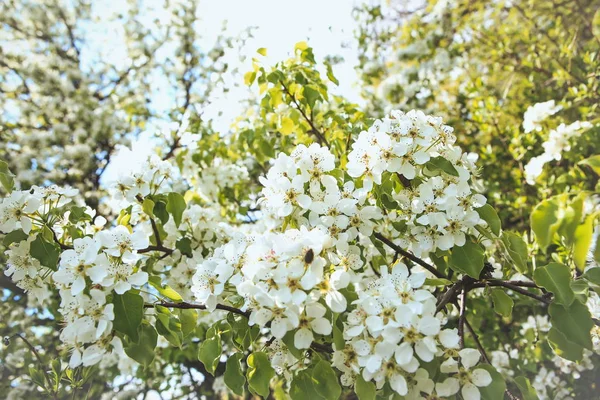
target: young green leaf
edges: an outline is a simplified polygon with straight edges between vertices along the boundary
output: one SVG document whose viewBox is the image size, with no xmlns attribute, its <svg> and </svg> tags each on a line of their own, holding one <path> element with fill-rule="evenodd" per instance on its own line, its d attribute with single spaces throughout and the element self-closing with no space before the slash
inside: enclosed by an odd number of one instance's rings
<svg viewBox="0 0 600 400">
<path fill-rule="evenodd" d="M 501 222 L 495 209 L 489 204 L 485 204 L 485 205 L 476 209 L 477 212 L 482 219 L 487 222 L 488 226 L 492 232 L 497 236 L 500 234 L 501 226 Z"/>
<path fill-rule="evenodd" d="M 154 327 L 146 323 L 144 323 L 139 326 L 138 331 L 139 339 L 138 341 L 126 340 L 124 346 L 124 350 L 127 355 L 145 367 L 151 364 L 154 359 L 158 335 Z"/>
<path fill-rule="evenodd" d="M 359 400 L 374 400 L 376 397 L 376 388 L 374 383 L 370 381 L 368 382 L 364 380 L 361 374 L 357 374 L 355 384 L 355 391 L 357 395 Z"/>
<path fill-rule="evenodd" d="M 222 348 L 220 336 L 216 334 L 216 336 L 209 339 L 204 340 L 199 347 L 198 356 L 199 361 L 202 362 L 208 372 L 213 376 L 217 366 L 222 352 Z"/>
<path fill-rule="evenodd" d="M 499 314 L 506 318 L 510 318 L 512 314 L 512 310 L 514 305 L 514 302 L 511 297 L 507 295 L 503 289 L 497 288 L 492 290 L 492 299 L 495 311 Z"/>
<path fill-rule="evenodd" d="M 315 366 L 312 375 L 312 379 L 316 392 L 323 398 L 327 400 L 338 400 L 341 394 L 341 388 L 337 376 L 332 368 L 330 363 L 324 360 L 320 360 Z"/>
<path fill-rule="evenodd" d="M 30 252 L 31 256 L 38 260 L 40 264 L 53 270 L 57 270 L 57 265 L 60 253 L 60 247 L 55 243 L 44 239 L 42 235 L 38 234 L 35 240 L 31 242 L 30 247 Z"/>
<path fill-rule="evenodd" d="M 270 381 L 275 375 L 275 371 L 272 367 L 267 354 L 263 352 L 256 352 L 249 355 L 247 361 L 248 369 L 246 373 L 249 388 L 255 393 L 265 398 L 269 395 L 270 391 L 269 387 L 270 385 Z"/>
<path fill-rule="evenodd" d="M 559 212 L 560 206 L 558 197 L 554 197 L 540 202 L 534 209 L 531 215 L 531 226 L 533 231 L 542 250 L 544 250 L 549 246 L 553 239 L 554 235 L 557 231 L 560 225 L 561 221 L 559 217 Z"/>
<path fill-rule="evenodd" d="M 239 396 L 243 396 L 244 392 L 244 386 L 246 379 L 242 371 L 241 367 L 240 362 L 243 357 L 243 353 L 235 353 L 228 358 L 226 362 L 226 367 L 224 375 L 224 381 L 230 390 Z"/>
<path fill-rule="evenodd" d="M 597 215 L 593 214 L 588 216 L 583 223 L 576 228 L 574 236 L 573 253 L 573 259 L 576 266 L 580 271 L 583 271 L 585 267 L 588 253 L 592 242 L 594 228 L 593 223 Z"/>
<path fill-rule="evenodd" d="M 173 216 L 176 225 L 178 228 L 181 223 L 183 213 L 186 207 L 186 203 L 182 195 L 176 192 L 172 192 L 168 194 L 168 202 L 166 208 L 169 213 Z"/>
<path fill-rule="evenodd" d="M 478 388 L 481 395 L 481 399 L 486 400 L 495 400 L 504 398 L 504 393 L 506 389 L 506 385 L 505 381 L 503 377 L 492 365 L 486 364 L 482 364 L 476 367 L 478 368 L 482 368 L 489 372 L 489 373 L 492 378 L 492 382 L 487 386 Z"/>
<path fill-rule="evenodd" d="M 139 294 L 133 293 L 131 290 L 121 295 L 115 293 L 113 296 L 114 311 L 115 317 L 113 323 L 114 329 L 128 336 L 133 341 L 137 343 L 139 339 L 138 328 L 142 322 L 143 314 L 143 308 L 144 300 Z"/>
<path fill-rule="evenodd" d="M 506 248 L 508 255 L 513 262 L 517 270 L 522 273 L 528 273 L 528 262 L 527 264 L 528 256 L 527 246 L 521 237 L 514 233 L 513 232 L 503 231 L 502 236 L 502 240 Z"/>
<path fill-rule="evenodd" d="M 484 252 L 480 245 L 468 239 L 462 247 L 457 246 L 453 248 L 449 263 L 450 268 L 458 272 L 465 273 L 473 278 L 478 279 L 483 268 L 484 264 Z"/>
<path fill-rule="evenodd" d="M 563 264 L 557 263 L 550 263 L 549 265 L 537 268 L 534 272 L 534 280 L 537 285 L 543 287 L 554 294 L 554 301 L 565 306 L 569 306 L 573 302 L 575 295 L 570 285 L 572 279 L 570 269 Z"/>
<path fill-rule="evenodd" d="M 550 304 L 549 309 L 552 325 L 565 336 L 567 340 L 590 350 L 593 348 L 592 344 L 590 331 L 594 325 L 587 307 L 578 300 L 576 300 L 568 307 L 554 303 Z"/>
</svg>

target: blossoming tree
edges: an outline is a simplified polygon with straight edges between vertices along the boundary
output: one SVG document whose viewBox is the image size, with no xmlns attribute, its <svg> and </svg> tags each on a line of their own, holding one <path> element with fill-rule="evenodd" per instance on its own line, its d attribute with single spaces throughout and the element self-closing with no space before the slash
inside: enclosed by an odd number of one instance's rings
<svg viewBox="0 0 600 400">
<path fill-rule="evenodd" d="M 549 162 L 568 151 L 567 177 L 548 183 L 534 208 L 510 179 L 495 183 L 496 177 L 510 175 L 513 166 L 500 164 L 488 175 L 490 159 L 484 168 L 464 124 L 448 125 L 439 113 L 451 121 L 459 117 L 443 106 L 435 113 L 390 106 L 385 112 L 353 104 L 330 90 L 337 82 L 331 64 L 317 64 L 311 47 L 300 41 L 291 58 L 272 66 L 264 65 L 261 48 L 243 80 L 261 94 L 226 137 L 203 129 L 200 119 L 181 115 L 176 146 L 158 149 L 143 164 L 124 174 L 99 199 L 109 212 L 102 218 L 87 203 L 83 191 L 47 178 L 29 187 L 6 162 L 0 163 L 0 181 L 6 193 L 0 204 L 0 227 L 6 252 L 7 304 L 25 302 L 28 308 L 0 327 L 6 332 L 2 370 L 6 392 L 18 397 L 26 393 L 48 397 L 134 398 L 155 390 L 173 398 L 250 397 L 285 399 L 392 398 L 510 399 L 563 398 L 580 390 L 570 382 L 598 363 L 600 311 L 597 230 L 598 208 L 596 198 L 600 165 L 597 141 L 580 153 L 578 146 L 564 144 L 580 133 L 597 130 L 595 119 L 556 126 L 547 140 L 562 144 L 542 146 Z M 528 133 L 544 131 L 543 119 L 562 113 L 567 101 L 532 105 L 516 127 Z M 32 319 L 44 319 L 57 334 L 27 328 Z"/>
</svg>

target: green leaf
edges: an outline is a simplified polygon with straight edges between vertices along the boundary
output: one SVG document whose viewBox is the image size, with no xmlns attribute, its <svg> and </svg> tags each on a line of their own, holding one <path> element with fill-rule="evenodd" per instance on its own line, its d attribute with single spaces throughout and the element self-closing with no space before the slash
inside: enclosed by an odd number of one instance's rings
<svg viewBox="0 0 600 400">
<path fill-rule="evenodd" d="M 270 381 L 275 375 L 275 371 L 272 367 L 267 354 L 263 352 L 256 352 L 249 355 L 247 361 L 248 369 L 246 373 L 249 388 L 255 393 L 265 398 L 269 395 L 270 391 L 269 387 Z"/>
<path fill-rule="evenodd" d="M 558 232 L 564 239 L 566 246 L 571 246 L 574 240 L 575 231 L 580 224 L 583 213 L 583 205 L 586 197 L 586 193 L 582 192 L 569 202 L 564 210 L 561 224 L 558 230 Z"/>
<path fill-rule="evenodd" d="M 144 299 L 138 294 L 134 293 L 130 290 L 121 295 L 115 293 L 113 296 L 114 311 L 115 317 L 113 323 L 114 329 L 128 336 L 133 341 L 137 343 L 139 339 L 138 330 L 143 318 L 143 309 Z"/>
<path fill-rule="evenodd" d="M 376 388 L 374 383 L 370 381 L 368 382 L 363 379 L 362 374 L 357 374 L 354 388 L 359 400 L 374 400 L 376 397 Z"/>
<path fill-rule="evenodd" d="M 295 375 L 292 381 L 290 389 L 290 397 L 294 400 L 304 400 L 308 399 L 315 400 L 320 400 L 321 396 L 317 393 L 314 387 L 311 369 L 307 369 L 299 372 Z"/>
<path fill-rule="evenodd" d="M 476 209 L 480 217 L 485 221 L 486 221 L 491 231 L 497 236 L 500 234 L 501 222 L 495 209 L 489 204 L 485 204 L 485 205 Z"/>
<path fill-rule="evenodd" d="M 172 192 L 168 194 L 168 201 L 166 209 L 173 217 L 176 225 L 178 228 L 181 223 L 183 213 L 186 207 L 186 203 L 182 195 L 176 192 Z"/>
<path fill-rule="evenodd" d="M 247 350 L 259 335 L 259 328 L 257 325 L 249 326 L 247 317 L 237 316 L 231 313 L 227 316 L 227 321 L 231 327 L 233 339 L 233 344 L 241 351 Z"/>
<path fill-rule="evenodd" d="M 293 331 L 289 331 L 283 336 L 282 340 L 286 345 L 291 354 L 295 357 L 300 360 L 305 358 L 305 352 L 296 348 L 294 344 L 294 333 Z"/>
<path fill-rule="evenodd" d="M 153 217 L 154 217 L 153 211 L 154 209 L 155 203 L 149 198 L 144 198 L 142 205 L 142 209 L 148 216 Z"/>
<path fill-rule="evenodd" d="M 452 176 L 459 176 L 458 172 L 451 162 L 443 157 L 440 156 L 432 158 L 424 165 L 428 170 L 433 172 L 442 171 Z"/>
<path fill-rule="evenodd" d="M 174 347 L 181 347 L 183 342 L 183 334 L 181 326 L 181 323 L 178 318 L 173 315 L 169 310 L 163 307 L 158 306 L 154 307 L 157 311 L 156 318 L 156 326 L 157 332 L 171 343 Z"/>
<path fill-rule="evenodd" d="M 257 52 L 258 53 L 263 56 L 267 56 L 267 49 L 262 47 L 258 49 Z"/>
<path fill-rule="evenodd" d="M 86 221 L 90 221 L 92 220 L 91 216 L 86 213 L 86 207 L 85 207 L 74 206 L 69 209 L 69 222 L 75 224 L 81 221 L 88 220 Z"/>
<path fill-rule="evenodd" d="M 155 329 L 150 324 L 142 323 L 138 329 L 139 341 L 126 340 L 124 346 L 124 350 L 127 355 L 145 367 L 151 364 L 154 358 L 158 335 Z"/>
<path fill-rule="evenodd" d="M 162 201 L 157 201 L 154 206 L 153 213 L 161 222 L 163 225 L 167 223 L 169 219 L 169 214 L 167 210 L 167 205 Z"/>
<path fill-rule="evenodd" d="M 593 350 L 590 331 L 594 325 L 587 307 L 578 300 L 576 300 L 568 307 L 554 303 L 550 304 L 549 309 L 552 325 L 558 330 L 570 341 L 590 350 Z"/>
<path fill-rule="evenodd" d="M 528 258 L 527 246 L 521 237 L 516 234 L 512 232 L 504 231 L 502 235 L 502 240 L 507 249 L 508 255 L 514 263 L 517 270 L 522 273 L 528 273 L 528 266 L 527 262 Z"/>
<path fill-rule="evenodd" d="M 333 72 L 331 64 L 327 63 L 325 63 L 326 67 L 326 74 L 328 79 L 336 85 L 338 85 L 339 87 L 339 82 L 334 75 Z"/>
<path fill-rule="evenodd" d="M 0 183 L 8 193 L 11 193 L 14 188 L 14 176 L 10 171 L 6 162 L 0 160 Z"/>
<path fill-rule="evenodd" d="M 478 279 L 483 268 L 484 264 L 484 252 L 480 245 L 468 239 L 462 247 L 455 246 L 452 250 L 449 262 L 449 267 L 458 272 L 465 273 L 475 279 Z"/>
<path fill-rule="evenodd" d="M 191 244 L 191 240 L 189 238 L 185 237 L 180 239 L 176 242 L 176 247 L 181 253 L 189 258 L 191 258 L 193 255 Z"/>
<path fill-rule="evenodd" d="M 585 165 L 589 166 L 596 174 L 600 175 L 600 155 L 595 155 L 593 156 L 578 162 L 578 164 Z M 598 13 L 597 12 L 596 17 L 598 17 Z"/>
<path fill-rule="evenodd" d="M 207 371 L 213 376 L 219 361 L 222 351 L 222 346 L 220 337 L 221 336 L 217 335 L 213 337 L 205 340 L 201 344 L 198 353 L 198 357 L 199 361 L 203 363 Z"/>
<path fill-rule="evenodd" d="M 60 247 L 56 243 L 47 241 L 41 234 L 38 234 L 35 240 L 31 242 L 30 247 L 30 252 L 31 256 L 38 260 L 40 264 L 53 270 L 57 270 L 57 265 L 60 253 Z"/>
<path fill-rule="evenodd" d="M 487 386 L 478 388 L 481 395 L 481 399 L 486 400 L 495 400 L 504 398 L 504 393 L 506 389 L 506 384 L 504 379 L 500 373 L 496 371 L 494 367 L 488 364 L 482 364 L 476 367 L 481 368 L 489 372 L 489 373 L 492 378 L 492 382 Z"/>
<path fill-rule="evenodd" d="M 184 299 L 173 289 L 167 285 L 162 285 L 161 278 L 155 275 L 156 276 L 149 276 L 148 283 L 152 286 L 163 296 L 167 298 L 176 302 L 180 302 Z"/>
<path fill-rule="evenodd" d="M 568 340 L 556 327 L 552 327 L 548 333 L 547 338 L 548 342 L 555 353 L 561 357 L 575 362 L 580 361 L 583 357 L 583 347 L 579 345 Z"/>
<path fill-rule="evenodd" d="M 600 9 L 598 9 L 595 13 L 592 22 L 592 30 L 593 34 L 596 38 L 596 39 L 600 41 Z"/>
<path fill-rule="evenodd" d="M 13 231 L 5 235 L 2 242 L 5 247 L 9 247 L 12 243 L 19 242 L 25 240 L 29 237 L 28 236 L 23 230 L 20 229 Z"/>
<path fill-rule="evenodd" d="M 523 400 L 539 400 L 535 389 L 531 386 L 530 382 L 525 376 L 520 376 L 515 379 L 515 382 L 519 389 L 521 393 Z"/>
<path fill-rule="evenodd" d="M 320 93 L 316 90 L 309 86 L 304 86 L 303 91 L 303 96 L 307 99 L 307 103 L 310 107 L 312 109 L 317 101 L 321 99 L 321 97 Z"/>
<path fill-rule="evenodd" d="M 333 326 L 333 342 L 336 346 L 336 350 L 340 350 L 344 349 L 345 345 L 345 341 L 343 337 L 343 329 L 341 329 L 336 322 Z"/>
<path fill-rule="evenodd" d="M 575 295 L 570 285 L 571 279 L 570 269 L 563 264 L 557 263 L 550 263 L 549 265 L 537 268 L 534 272 L 534 280 L 537 285 L 543 287 L 554 294 L 554 302 L 567 306 L 568 306 L 573 302 Z"/>
<path fill-rule="evenodd" d="M 514 302 L 511 297 L 506 294 L 502 289 L 497 288 L 492 290 L 492 298 L 495 312 L 509 319 L 511 317 L 512 311 L 514 304 Z"/>
<path fill-rule="evenodd" d="M 339 383 L 338 378 L 331 366 L 329 362 L 322 360 L 315 365 L 312 375 L 312 379 L 315 390 L 320 396 L 327 400 L 338 400 L 341 394 L 341 387 Z"/>
<path fill-rule="evenodd" d="M 240 362 L 243 357 L 243 353 L 234 353 L 227 359 L 225 372 L 224 375 L 224 381 L 230 390 L 239 396 L 243 396 L 244 392 L 244 385 L 246 381 L 245 377 L 242 371 Z"/>
<path fill-rule="evenodd" d="M 426 278 L 424 284 L 428 286 L 448 286 L 453 284 L 453 282 L 447 279 L 441 278 Z"/>
<path fill-rule="evenodd" d="M 593 214 L 587 217 L 584 222 L 576 228 L 574 236 L 573 257 L 574 262 L 577 268 L 582 272 L 585 267 L 588 253 L 592 242 L 594 226 L 592 225 L 597 215 Z"/>
<path fill-rule="evenodd" d="M 588 281 L 596 285 L 600 286 L 600 267 L 595 267 L 587 270 L 583 275 L 584 278 Z"/>
<path fill-rule="evenodd" d="M 558 198 L 554 197 L 540 202 L 534 209 L 531 215 L 531 226 L 533 231 L 542 250 L 545 250 L 550 244 L 561 223 L 559 216 L 559 212 L 560 206 Z"/>
<path fill-rule="evenodd" d="M 191 334 L 195 330 L 197 326 L 198 316 L 197 311 L 193 309 L 180 309 L 176 311 L 181 323 L 181 330 L 184 338 Z"/>
</svg>

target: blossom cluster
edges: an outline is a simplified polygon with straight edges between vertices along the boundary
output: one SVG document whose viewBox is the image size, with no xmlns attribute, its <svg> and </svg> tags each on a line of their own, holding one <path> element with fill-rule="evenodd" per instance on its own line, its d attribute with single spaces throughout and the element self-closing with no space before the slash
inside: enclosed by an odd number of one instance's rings
<svg viewBox="0 0 600 400">
<path fill-rule="evenodd" d="M 473 157 L 462 152 L 460 148 L 453 145 L 456 139 L 451 128 L 443 124 L 441 118 L 429 117 L 418 111 L 403 112 L 395 111 L 389 117 L 376 121 L 368 131 L 361 132 L 348 157 L 348 174 L 355 178 L 362 178 L 363 189 L 371 191 L 374 184 L 381 185 L 384 173 L 388 173 L 387 180 L 397 176 L 402 184 L 394 188 L 391 194 L 399 206 L 399 210 L 387 216 L 392 221 L 405 225 L 403 232 L 392 232 L 399 240 L 403 248 L 410 249 L 419 256 L 426 256 L 437 249 L 445 250 L 465 244 L 466 235 L 483 222 L 475 209 L 486 204 L 486 198 L 473 189 L 473 176 L 476 170 Z"/>
<path fill-rule="evenodd" d="M 400 395 L 418 399 L 421 392 L 445 397 L 456 394 L 462 387 L 463 398 L 479 398 L 478 387 L 485 387 L 491 383 L 491 377 L 486 370 L 474 367 L 481 357 L 477 350 L 460 347 L 457 329 L 441 329 L 447 319 L 440 313 L 436 313 L 436 300 L 432 293 L 423 287 L 426 276 L 423 272 L 409 272 L 405 264 L 398 262 L 389 274 L 384 268 L 382 276 L 369 282 L 364 290 L 358 293 L 358 299 L 353 302 L 356 306 L 348 315 L 344 328 L 345 348 L 334 351 L 333 364 L 343 372 L 342 382 L 350 386 L 358 373 L 367 381 L 373 380 L 379 389 L 387 382 Z M 436 357 L 443 359 L 439 370 L 448 377 L 434 384 L 424 369 L 420 367 L 420 362 L 430 363 Z"/>
<path fill-rule="evenodd" d="M 37 230 L 35 235 L 31 234 L 34 227 L 37 229 L 58 222 L 61 216 L 48 214 L 49 210 L 63 206 L 68 203 L 77 195 L 78 191 L 70 188 L 63 188 L 54 185 L 43 188 L 36 186 L 27 191 L 14 191 L 7 197 L 0 201 L 0 232 L 8 233 L 20 231 L 29 236 L 24 240 L 16 241 L 9 246 L 5 253 L 7 257 L 7 268 L 4 273 L 12 279 L 18 287 L 31 294 L 41 303 L 48 299 L 51 293 L 45 279 L 52 271 L 48 267 L 41 265 L 39 260 L 31 255 L 31 245 L 41 233 Z M 68 219 L 68 212 L 63 216 Z"/>
<path fill-rule="evenodd" d="M 120 225 L 112 229 L 100 231 L 93 237 L 78 238 L 73 241 L 73 248 L 62 252 L 58 269 L 52 276 L 59 290 L 61 298 L 60 311 L 67 326 L 61 333 L 61 341 L 73 350 L 69 365 L 73 368 L 79 365 L 89 366 L 98 363 L 107 352 L 113 348 L 118 352 L 122 352 L 122 345 L 120 339 L 112 334 L 112 322 L 114 318 L 114 304 L 106 299 L 114 294 L 122 295 L 133 287 L 139 288 L 148 281 L 148 273 L 139 270 L 136 263 L 141 256 L 136 252 L 150 245 L 147 235 L 142 231 L 132 233 L 124 226 Z"/>
<path fill-rule="evenodd" d="M 193 278 L 192 291 L 197 301 L 213 310 L 233 294 L 244 297 L 243 311 L 249 312 L 249 324 L 261 326 L 272 337 L 280 371 L 292 364 L 299 368 L 288 348 L 307 349 L 320 342 L 321 338 L 332 335 L 337 315 L 344 316 L 343 337 L 345 348 L 335 350 L 334 365 L 344 373 L 343 380 L 350 385 L 358 373 L 381 388 L 387 381 L 399 395 L 420 392 L 450 396 L 461 390 L 466 398 L 476 398 L 479 387 L 488 386 L 492 379 L 485 369 L 475 368 L 480 354 L 474 349 L 461 349 L 456 329 L 441 329 L 447 322 L 441 313 L 436 313 L 436 300 L 432 293 L 423 287 L 426 275 L 417 271 L 410 274 L 405 264 L 397 262 L 390 274 L 385 266 L 376 272 L 370 262 L 376 250 L 370 239 L 383 215 L 375 194 L 385 172 L 396 171 L 415 183 L 414 188 L 400 188 L 395 194 L 396 198 L 408 197 L 411 190 L 422 195 L 408 202 L 398 201 L 397 219 L 411 225 L 414 232 L 429 226 L 435 231 L 437 247 L 446 249 L 465 243 L 465 236 L 481 220 L 474 208 L 485 204 L 485 198 L 470 188 L 474 162 L 453 146 L 452 131 L 438 120 L 413 112 L 408 114 L 395 113 L 389 118 L 377 121 L 369 131 L 361 133 L 354 145 L 345 171 L 336 168 L 336 160 L 329 150 L 316 144 L 296 147 L 289 155 L 279 154 L 265 177 L 260 179 L 264 187 L 260 206 L 265 218 L 280 222 L 281 230 L 249 234 L 238 232 L 201 262 Z M 425 164 L 434 157 L 449 157 L 454 173 L 425 175 Z M 432 361 L 436 357 L 443 357 L 442 372 L 445 378 L 435 384 L 419 363 Z"/>
<path fill-rule="evenodd" d="M 554 160 L 559 161 L 562 157 L 562 153 L 571 149 L 571 142 L 573 138 L 578 136 L 583 131 L 592 127 L 591 123 L 577 121 L 569 125 L 561 124 L 555 129 L 550 131 L 547 141 L 542 144 L 544 151 L 541 155 L 531 158 L 525 167 L 525 177 L 528 184 L 534 185 L 537 178 L 542 174 L 544 165 L 549 162 Z"/>
<path fill-rule="evenodd" d="M 283 153 L 279 154 L 265 178 L 261 177 L 261 182 L 264 186 L 261 203 L 267 216 L 278 218 L 291 217 L 297 225 L 323 229 L 337 242 L 352 242 L 359 239 L 359 234 L 366 237 L 372 234 L 376 221 L 382 218 L 382 211 L 367 199 L 367 190 L 356 188 L 353 181 L 341 182 L 338 176 L 341 171 L 335 169 L 335 158 L 330 150 L 315 143 L 309 146 L 299 145 L 289 156 Z"/>
</svg>

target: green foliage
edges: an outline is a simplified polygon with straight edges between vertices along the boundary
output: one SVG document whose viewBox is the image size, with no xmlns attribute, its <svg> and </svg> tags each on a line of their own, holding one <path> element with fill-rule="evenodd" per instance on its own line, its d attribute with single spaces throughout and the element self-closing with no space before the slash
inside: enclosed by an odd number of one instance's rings
<svg viewBox="0 0 600 400">
<path fill-rule="evenodd" d="M 267 354 L 263 352 L 254 352 L 248 356 L 247 361 L 248 368 L 246 374 L 248 384 L 250 391 L 265 398 L 269 395 L 270 391 L 269 386 L 271 380 L 275 375 L 275 371 L 272 367 Z"/>
<path fill-rule="evenodd" d="M 173 217 L 176 225 L 178 228 L 181 223 L 182 216 L 184 211 L 186 207 L 186 203 L 182 195 L 176 192 L 172 192 L 168 194 L 168 201 L 166 209 Z"/>
<path fill-rule="evenodd" d="M 510 318 L 512 314 L 512 310 L 514 305 L 514 302 L 511 297 L 506 294 L 503 289 L 492 289 L 492 298 L 495 311 L 499 314 L 506 318 Z"/>
<path fill-rule="evenodd" d="M 14 175 L 10 171 L 8 165 L 5 161 L 0 160 L 0 183 L 6 192 L 11 193 L 14 187 Z"/>
<path fill-rule="evenodd" d="M 115 318 L 113 322 L 114 329 L 126 335 L 134 342 L 139 342 L 139 336 L 138 329 L 142 323 L 144 302 L 142 297 L 131 289 L 121 295 L 114 293 L 113 298 L 114 310 Z"/>
<path fill-rule="evenodd" d="M 545 288 L 554 294 L 554 302 L 568 307 L 573 302 L 575 295 L 570 285 L 571 281 L 571 274 L 569 268 L 563 264 L 557 263 L 550 263 L 549 265 L 537 268 L 534 273 L 534 279 L 536 284 Z"/>
<path fill-rule="evenodd" d="M 158 335 L 155 329 L 151 324 L 143 323 L 138 326 L 138 333 L 139 339 L 136 341 L 132 339 L 126 339 L 124 346 L 124 350 L 127 355 L 145 367 L 147 367 L 151 364 L 155 357 L 155 347 L 156 349 Z"/>
<path fill-rule="evenodd" d="M 590 331 L 594 325 L 589 312 L 586 306 L 578 300 L 576 300 L 568 307 L 554 303 L 549 306 L 549 312 L 553 326 L 561 333 L 562 333 L 567 341 L 591 350 L 592 346 Z M 561 350 L 567 350 L 561 348 Z"/>
<path fill-rule="evenodd" d="M 162 283 L 160 276 L 152 276 L 148 278 L 148 283 L 158 291 L 160 295 L 161 295 L 172 301 L 179 302 L 183 301 L 181 295 L 174 290 L 168 285 Z"/>
<path fill-rule="evenodd" d="M 358 374 L 356 378 L 355 387 L 355 391 L 357 395 L 359 400 L 374 400 L 376 397 L 376 388 L 374 382 L 367 382 L 363 379 L 362 375 Z"/>
<path fill-rule="evenodd" d="M 484 252 L 480 245 L 468 239 L 462 247 L 455 247 L 450 257 L 449 264 L 450 268 L 458 272 L 466 273 L 473 278 L 478 279 L 483 268 L 484 264 Z"/>
<path fill-rule="evenodd" d="M 214 375 L 215 370 L 219 362 L 220 357 L 222 352 L 222 346 L 221 339 L 219 335 L 215 335 L 214 337 L 208 338 L 204 340 L 201 344 L 199 348 L 198 355 L 198 359 L 204 364 L 205 368 L 209 373 Z"/>
<path fill-rule="evenodd" d="M 485 400 L 490 400 L 499 399 L 503 398 L 506 387 L 506 383 L 503 377 L 495 368 L 488 364 L 483 364 L 477 368 L 482 368 L 489 372 L 489 373 L 492 378 L 492 383 L 486 387 L 478 388 L 481 394 L 481 398 Z"/>
<path fill-rule="evenodd" d="M 542 201 L 534 209 L 531 215 L 531 227 L 536 236 L 538 242 L 544 251 L 551 243 L 555 234 L 558 230 L 560 223 L 559 212 L 560 206 L 558 198 L 554 197 L 554 198 Z"/>
<path fill-rule="evenodd" d="M 334 400 L 339 399 L 341 392 L 341 387 L 338 381 L 338 377 L 332 368 L 330 363 L 324 360 L 318 361 L 313 370 L 312 377 L 313 384 L 316 391 L 320 396 L 322 398 L 326 400 Z"/>
<path fill-rule="evenodd" d="M 499 236 L 501 228 L 501 222 L 496 211 L 493 207 L 486 203 L 485 205 L 476 209 L 479 215 L 483 220 L 487 222 L 488 226 L 494 235 Z"/>
<path fill-rule="evenodd" d="M 52 270 L 56 270 L 59 257 L 60 253 L 60 247 L 51 239 L 52 241 L 47 240 L 49 239 L 44 238 L 42 234 L 38 234 L 35 240 L 32 241 L 30 247 L 30 252 L 31 256 L 38 260 L 40 264 L 49 268 Z"/>
<path fill-rule="evenodd" d="M 242 371 L 240 362 L 243 358 L 243 354 L 239 353 L 233 353 L 227 360 L 226 365 L 226 369 L 224 375 L 224 379 L 225 383 L 229 388 L 234 393 L 240 396 L 244 395 L 244 386 L 246 382 L 246 379 Z"/>
</svg>

